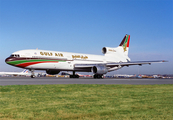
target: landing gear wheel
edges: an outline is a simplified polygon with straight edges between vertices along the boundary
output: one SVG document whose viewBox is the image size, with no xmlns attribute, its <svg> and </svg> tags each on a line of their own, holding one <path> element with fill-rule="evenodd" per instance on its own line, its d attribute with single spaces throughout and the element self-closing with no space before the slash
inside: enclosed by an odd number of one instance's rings
<svg viewBox="0 0 173 120">
<path fill-rule="evenodd" d="M 36 77 L 34 73 L 34 70 L 31 70 L 31 78 L 35 78 Z"/>
<path fill-rule="evenodd" d="M 79 75 L 77 75 L 76 76 L 75 71 L 73 71 L 73 75 L 70 75 L 70 78 L 79 78 Z"/>
<path fill-rule="evenodd" d="M 79 78 L 79 75 L 70 75 L 70 78 Z"/>
<path fill-rule="evenodd" d="M 31 78 L 35 78 L 35 75 L 31 75 Z"/>
<path fill-rule="evenodd" d="M 103 79 L 103 75 L 101 74 L 96 74 L 92 77 L 95 79 Z"/>
</svg>

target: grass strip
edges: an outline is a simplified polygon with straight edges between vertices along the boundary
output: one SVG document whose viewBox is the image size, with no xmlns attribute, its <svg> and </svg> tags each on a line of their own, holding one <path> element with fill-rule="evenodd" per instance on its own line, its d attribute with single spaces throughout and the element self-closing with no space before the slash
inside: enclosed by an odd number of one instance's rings
<svg viewBox="0 0 173 120">
<path fill-rule="evenodd" d="M 126 120 L 133 119 L 139 120 L 140 119 L 150 119 L 154 120 L 163 119 L 172 120 L 173 116 L 173 85 L 84 85 L 82 84 L 78 85 L 75 84 L 71 85 L 20 85 L 0 86 L 0 119 L 5 120 L 11 120 L 16 119 L 23 120 L 27 119 L 34 120 L 45 120 L 58 119 L 62 120 L 67 119 L 117 119 L 119 120 L 122 119 Z"/>
</svg>

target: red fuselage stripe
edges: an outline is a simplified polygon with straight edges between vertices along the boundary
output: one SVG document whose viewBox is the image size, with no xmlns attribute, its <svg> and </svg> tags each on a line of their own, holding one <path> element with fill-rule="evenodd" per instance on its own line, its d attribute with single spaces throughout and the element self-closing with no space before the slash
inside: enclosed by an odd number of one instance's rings
<svg viewBox="0 0 173 120">
<path fill-rule="evenodd" d="M 59 63 L 56 61 L 42 61 L 38 62 L 30 62 L 18 64 L 15 66 L 24 68 L 28 66 L 42 63 Z"/>
</svg>

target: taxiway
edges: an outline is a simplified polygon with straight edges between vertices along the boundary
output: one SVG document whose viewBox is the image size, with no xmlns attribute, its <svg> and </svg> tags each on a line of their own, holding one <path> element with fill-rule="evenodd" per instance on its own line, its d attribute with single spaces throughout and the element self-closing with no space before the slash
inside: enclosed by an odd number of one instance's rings
<svg viewBox="0 0 173 120">
<path fill-rule="evenodd" d="M 1 77 L 0 80 L 0 85 L 35 85 L 52 84 L 125 84 L 142 85 L 146 85 L 163 84 L 173 84 L 173 79 L 101 79 L 83 78 L 76 79 L 62 78 L 56 78 L 40 77 L 32 79 L 29 77 Z"/>
</svg>

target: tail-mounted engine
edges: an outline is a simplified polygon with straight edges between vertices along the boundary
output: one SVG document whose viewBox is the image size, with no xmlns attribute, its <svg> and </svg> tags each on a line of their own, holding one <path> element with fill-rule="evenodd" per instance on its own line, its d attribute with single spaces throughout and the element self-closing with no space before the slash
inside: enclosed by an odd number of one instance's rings
<svg viewBox="0 0 173 120">
<path fill-rule="evenodd" d="M 105 47 L 102 48 L 102 53 L 104 54 L 115 53 L 116 52 L 115 48 Z"/>
<path fill-rule="evenodd" d="M 106 74 L 108 71 L 105 65 L 99 65 L 97 66 L 93 66 L 91 70 L 94 74 Z"/>
</svg>

